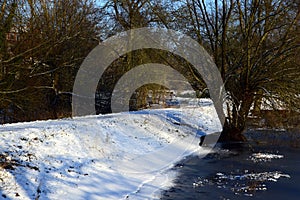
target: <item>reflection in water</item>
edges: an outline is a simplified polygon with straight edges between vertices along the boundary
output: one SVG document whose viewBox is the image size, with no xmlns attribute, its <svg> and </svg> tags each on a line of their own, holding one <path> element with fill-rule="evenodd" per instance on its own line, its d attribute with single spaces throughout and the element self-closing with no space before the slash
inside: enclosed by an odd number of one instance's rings
<svg viewBox="0 0 300 200">
<path fill-rule="evenodd" d="M 218 188 L 223 189 L 227 189 L 231 190 L 235 195 L 239 194 L 247 196 L 253 196 L 253 193 L 259 191 L 263 191 L 267 190 L 267 187 L 266 182 L 271 181 L 276 183 L 278 179 L 283 178 L 290 178 L 290 175 L 281 173 L 277 171 L 273 172 L 252 173 L 248 173 L 248 170 L 244 170 L 244 173 L 236 174 L 233 173 L 229 174 L 224 174 L 220 172 L 216 173 L 214 177 L 204 178 L 199 177 L 197 182 L 194 182 L 193 185 L 195 187 L 203 187 L 206 185 L 216 185 L 217 187 Z"/>
<path fill-rule="evenodd" d="M 268 153 L 255 153 L 250 156 L 250 160 L 252 160 L 254 162 L 269 162 L 273 160 L 271 159 L 280 159 L 284 157 L 283 155 L 272 154 Z"/>
<path fill-rule="evenodd" d="M 174 182 L 175 185 L 167 191 L 162 192 L 161 200 L 192 199 L 280 199 L 299 199 L 300 193 L 300 149 L 290 144 L 286 137 L 286 133 L 282 133 L 283 138 L 276 132 L 274 137 L 272 132 L 256 132 L 250 136 L 249 143 L 221 144 L 216 148 L 214 152 L 201 159 L 197 157 L 190 157 L 175 166 L 173 169 L 179 173 L 177 178 Z M 268 139 L 272 137 L 272 142 Z"/>
<path fill-rule="evenodd" d="M 253 196 L 254 192 L 261 191 L 266 191 L 267 187 L 266 182 L 277 182 L 278 179 L 283 178 L 290 178 L 290 175 L 277 171 L 270 172 L 266 172 L 254 173 L 256 172 L 249 173 L 249 169 L 247 169 L 239 173 L 235 172 L 230 172 L 229 174 L 225 174 L 220 172 L 218 172 L 212 177 L 205 178 L 199 177 L 197 181 L 193 183 L 193 187 L 203 187 L 207 185 L 214 185 L 220 189 L 226 189 L 231 190 L 234 194 L 238 195 Z M 283 155 L 272 154 L 268 153 L 263 153 L 254 153 L 249 157 L 251 161 L 255 163 L 260 162 L 271 162 L 272 159 L 280 159 L 284 157 Z M 219 152 L 222 152 L 224 157 L 224 151 L 228 154 L 229 150 L 219 150 Z M 238 172 L 241 170 L 237 170 Z"/>
</svg>

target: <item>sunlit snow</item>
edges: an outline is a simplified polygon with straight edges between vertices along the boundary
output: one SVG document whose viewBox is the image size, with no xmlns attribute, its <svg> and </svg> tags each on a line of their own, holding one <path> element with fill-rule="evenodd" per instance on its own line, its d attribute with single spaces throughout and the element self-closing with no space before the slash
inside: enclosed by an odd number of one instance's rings
<svg viewBox="0 0 300 200">
<path fill-rule="evenodd" d="M 135 112 L 81 117 L 70 119 L 42 121 L 0 125 L 0 160 L 8 164 L 0 169 L 0 198 L 20 199 L 158 199 L 160 190 L 170 187 L 176 174 L 169 170 L 176 162 L 193 153 L 204 155 L 209 152 L 209 148 L 199 146 L 199 135 L 220 132 L 222 127 L 217 117 L 213 104 L 208 104 L 206 100 L 204 105 L 199 107 L 189 106 L 179 109 L 174 108 L 151 110 L 144 110 Z"/>
</svg>

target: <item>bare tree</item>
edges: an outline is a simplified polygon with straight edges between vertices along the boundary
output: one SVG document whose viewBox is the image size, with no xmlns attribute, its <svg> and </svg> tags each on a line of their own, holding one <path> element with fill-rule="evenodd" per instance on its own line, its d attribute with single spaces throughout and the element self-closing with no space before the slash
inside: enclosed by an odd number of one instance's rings
<svg viewBox="0 0 300 200">
<path fill-rule="evenodd" d="M 192 22 L 189 30 L 198 41 L 206 47 L 213 56 L 217 65 L 220 69 L 227 92 L 227 119 L 224 126 L 222 137 L 223 139 L 244 140 L 242 133 L 245 129 L 246 125 L 246 121 L 253 104 L 257 105 L 263 99 L 276 105 L 281 101 L 281 105 L 287 109 L 299 109 L 299 95 L 300 91 L 299 84 L 299 78 L 300 72 L 299 63 L 295 62 L 296 56 L 296 52 L 299 52 L 299 21 L 299 4 L 295 1 L 288 1 L 284 0 L 278 1 L 268 0 L 240 1 L 225 0 L 221 1 L 187 0 L 184 6 L 186 9 Z"/>
<path fill-rule="evenodd" d="M 15 4 L 15 11 L 12 16 L 13 22 L 11 28 L 17 30 L 18 40 L 11 45 L 9 52 L 6 57 L 1 60 L 1 65 L 7 69 L 6 75 L 2 77 L 2 83 L 0 93 L 7 103 L 2 105 L 0 109 L 12 110 L 17 120 L 32 120 L 38 118 L 56 118 L 62 114 L 71 113 L 70 106 L 70 96 L 74 79 L 78 68 L 83 60 L 90 50 L 98 44 L 98 10 L 92 1 L 69 0 L 65 1 L 23 0 Z M 8 7 L 4 7 L 5 12 L 8 13 Z"/>
</svg>

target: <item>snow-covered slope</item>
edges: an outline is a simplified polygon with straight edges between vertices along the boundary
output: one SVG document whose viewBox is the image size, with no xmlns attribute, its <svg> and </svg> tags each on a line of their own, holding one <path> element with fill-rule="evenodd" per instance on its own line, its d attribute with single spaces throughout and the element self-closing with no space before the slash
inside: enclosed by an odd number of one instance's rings
<svg viewBox="0 0 300 200">
<path fill-rule="evenodd" d="M 141 199 L 154 199 L 159 198 L 159 190 L 168 187 L 176 174 L 168 170 L 174 164 L 187 155 L 194 153 L 206 154 L 208 150 L 198 146 L 199 140 L 197 135 L 214 133 L 221 131 L 221 125 L 217 117 L 214 107 L 207 103 L 199 107 L 185 107 L 181 109 L 170 109 L 148 110 L 126 113 L 80 117 L 72 119 L 41 121 L 0 125 L 0 199 Z"/>
</svg>

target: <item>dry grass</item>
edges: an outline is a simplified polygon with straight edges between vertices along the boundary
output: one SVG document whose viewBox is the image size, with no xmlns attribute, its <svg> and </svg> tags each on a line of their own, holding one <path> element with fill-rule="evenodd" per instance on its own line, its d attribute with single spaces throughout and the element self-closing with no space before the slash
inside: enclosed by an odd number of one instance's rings
<svg viewBox="0 0 300 200">
<path fill-rule="evenodd" d="M 289 111 L 283 110 L 274 111 L 264 110 L 265 111 L 260 111 L 260 113 L 256 113 L 255 117 L 250 118 L 247 123 L 248 127 L 253 128 L 267 128 L 271 129 L 276 128 L 280 128 L 288 130 L 290 132 L 296 132 L 300 133 L 300 113 L 296 112 Z"/>
<path fill-rule="evenodd" d="M 0 169 L 7 169 L 11 170 L 15 169 L 15 166 L 19 164 L 18 163 L 14 161 L 9 160 L 7 155 L 3 154 L 0 154 Z"/>
</svg>

